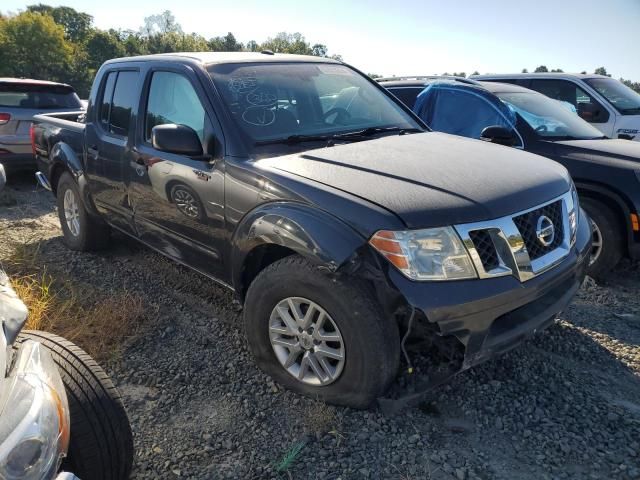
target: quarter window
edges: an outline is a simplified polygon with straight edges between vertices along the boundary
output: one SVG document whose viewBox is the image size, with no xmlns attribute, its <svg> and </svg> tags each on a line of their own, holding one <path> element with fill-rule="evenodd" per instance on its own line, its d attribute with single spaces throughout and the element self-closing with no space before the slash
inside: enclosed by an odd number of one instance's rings
<svg viewBox="0 0 640 480">
<path fill-rule="evenodd" d="M 187 126 L 195 130 L 202 142 L 204 137 L 205 119 L 205 110 L 195 90 L 189 80 L 181 74 L 170 72 L 155 72 L 152 77 L 147 105 L 145 125 L 145 141 L 150 141 L 153 127 L 165 124 L 177 124 Z"/>
</svg>

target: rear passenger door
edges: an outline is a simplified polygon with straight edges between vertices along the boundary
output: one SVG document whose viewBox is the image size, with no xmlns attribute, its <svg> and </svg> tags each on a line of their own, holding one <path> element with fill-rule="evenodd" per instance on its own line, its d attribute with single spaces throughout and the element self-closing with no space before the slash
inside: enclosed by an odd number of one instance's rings
<svg viewBox="0 0 640 480">
<path fill-rule="evenodd" d="M 93 199 L 97 209 L 114 225 L 130 233 L 134 233 L 132 211 L 128 196 L 127 186 L 128 158 L 130 154 L 140 89 L 140 72 L 136 69 L 113 69 L 103 75 L 93 111 L 86 126 L 87 172 Z"/>
</svg>

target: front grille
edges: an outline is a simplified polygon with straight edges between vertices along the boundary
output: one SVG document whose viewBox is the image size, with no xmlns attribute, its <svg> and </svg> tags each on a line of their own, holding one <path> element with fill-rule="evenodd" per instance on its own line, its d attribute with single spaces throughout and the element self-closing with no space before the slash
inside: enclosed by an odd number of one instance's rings
<svg viewBox="0 0 640 480">
<path fill-rule="evenodd" d="M 475 231 L 470 231 L 469 235 L 477 251 L 485 271 L 489 272 L 499 266 L 499 258 L 494 244 L 490 234 L 487 230 L 477 230 Z"/>
<path fill-rule="evenodd" d="M 513 218 L 514 223 L 520 232 L 524 241 L 531 260 L 537 259 L 558 248 L 564 239 L 564 235 L 562 205 L 562 201 L 560 200 Z M 553 224 L 555 233 L 554 239 L 550 245 L 546 246 L 537 238 L 536 230 L 538 220 L 541 216 L 545 216 L 549 218 Z"/>
</svg>

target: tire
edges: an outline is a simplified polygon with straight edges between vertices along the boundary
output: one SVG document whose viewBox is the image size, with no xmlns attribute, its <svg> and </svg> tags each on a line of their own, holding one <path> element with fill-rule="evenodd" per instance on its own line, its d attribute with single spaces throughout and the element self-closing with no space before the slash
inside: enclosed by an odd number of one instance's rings
<svg viewBox="0 0 640 480">
<path fill-rule="evenodd" d="M 581 205 L 593 222 L 592 228 L 594 236 L 594 244 L 591 262 L 587 270 L 587 274 L 596 279 L 605 279 L 609 273 L 619 262 L 623 255 L 624 238 L 623 235 L 623 228 L 618 220 L 618 215 L 611 208 L 599 201 L 587 198 L 580 201 Z M 597 246 L 596 244 L 598 235 L 601 237 L 601 247 L 598 255 L 596 252 Z"/>
<path fill-rule="evenodd" d="M 22 331 L 18 337 L 18 342 L 32 340 L 41 343 L 51 354 L 58 368 L 65 386 L 70 412 L 70 439 L 68 453 L 62 465 L 63 470 L 72 472 L 81 479 L 104 480 L 123 480 L 129 478 L 132 466 L 134 451 L 132 433 L 127 415 L 118 391 L 102 368 L 85 352 L 74 344 L 57 335 L 40 331 Z"/>
<path fill-rule="evenodd" d="M 400 358 L 400 343 L 397 323 L 382 314 L 382 310 L 368 285 L 358 279 L 328 273 L 319 269 L 302 257 L 295 255 L 274 262 L 258 274 L 248 289 L 244 307 L 244 318 L 245 330 L 250 349 L 258 366 L 284 387 L 304 395 L 330 403 L 356 408 L 366 408 L 385 392 L 397 374 Z M 342 338 L 344 361 L 340 370 L 339 361 L 333 370 L 340 373 L 328 384 L 314 384 L 304 383 L 287 370 L 277 355 L 270 339 L 270 325 L 274 325 L 274 308 L 287 298 L 316 303 L 329 317 L 330 325 L 325 318 L 325 327 L 315 327 L 324 330 L 323 335 L 333 334 L 337 331 Z M 316 346 L 314 340 L 314 345 L 303 351 L 301 355 L 315 354 L 315 348 L 330 345 L 337 351 L 340 344 L 335 342 Z M 292 341 L 301 346 L 304 339 L 294 337 Z M 308 367 L 311 377 L 315 373 Z"/>
<path fill-rule="evenodd" d="M 63 172 L 59 179 L 56 191 L 57 193 L 57 200 L 58 214 L 63 234 L 64 243 L 72 250 L 85 251 L 97 250 L 106 247 L 109 240 L 110 228 L 101 220 L 93 217 L 87 212 L 77 184 L 69 172 Z M 72 201 L 75 206 L 72 210 L 73 216 L 77 222 L 77 226 L 70 226 L 68 222 L 69 210 L 65 208 L 65 197 Z"/>
</svg>

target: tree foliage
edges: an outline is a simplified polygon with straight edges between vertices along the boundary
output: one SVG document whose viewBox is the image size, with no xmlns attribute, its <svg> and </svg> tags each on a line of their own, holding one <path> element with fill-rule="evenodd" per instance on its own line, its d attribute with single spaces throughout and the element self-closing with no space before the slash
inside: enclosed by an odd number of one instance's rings
<svg viewBox="0 0 640 480">
<path fill-rule="evenodd" d="M 281 53 L 293 53 L 329 57 L 327 46 L 321 43 L 311 45 L 301 33 L 281 32 L 261 44 L 251 39 L 245 46 L 230 32 L 224 35 L 207 38 L 195 33 L 185 33 L 170 10 L 144 17 L 144 23 L 137 31 L 112 29 L 104 30 L 93 27 L 93 16 L 67 7 L 54 7 L 43 4 L 35 4 L 27 7 L 25 11 L 17 14 L 0 14 L 0 76 L 27 77 L 65 82 L 73 85 L 81 96 L 88 95 L 94 75 L 102 63 L 113 58 L 149 54 L 186 51 L 253 51 L 270 50 Z M 332 55 L 331 58 L 341 59 L 340 55 Z"/>
</svg>

